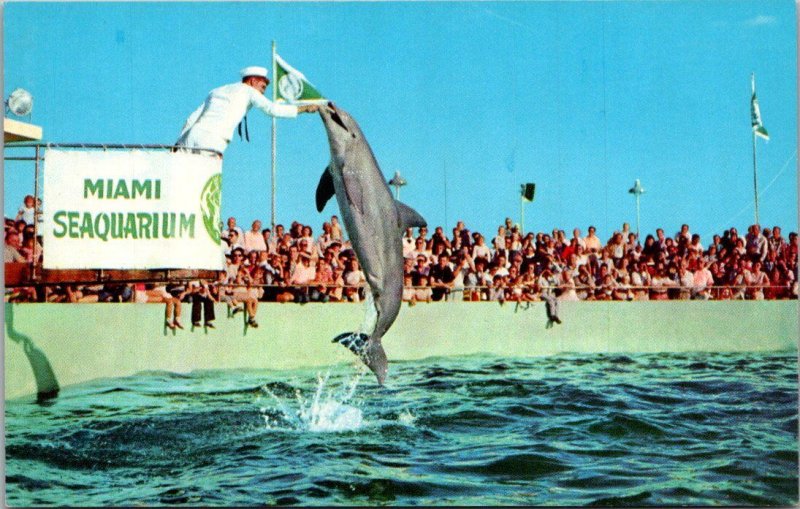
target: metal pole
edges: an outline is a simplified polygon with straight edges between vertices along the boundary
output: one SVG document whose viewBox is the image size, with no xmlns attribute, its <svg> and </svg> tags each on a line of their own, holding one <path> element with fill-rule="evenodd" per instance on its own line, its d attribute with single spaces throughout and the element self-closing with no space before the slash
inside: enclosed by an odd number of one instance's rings
<svg viewBox="0 0 800 509">
<path fill-rule="evenodd" d="M 40 212 L 39 208 L 39 173 L 40 151 L 40 147 L 38 144 L 35 149 L 35 166 L 34 189 L 34 255 L 38 244 L 38 222 Z M 38 259 L 34 256 L 31 269 L 31 279 L 36 279 L 36 268 Z"/>
<path fill-rule="evenodd" d="M 521 195 L 520 200 L 520 233 L 524 236 L 525 229 L 524 228 L 525 217 L 524 214 L 524 195 Z"/>
<path fill-rule="evenodd" d="M 640 238 L 640 194 L 636 193 L 636 202 L 637 224 L 637 228 L 636 230 L 637 242 Z"/>
<path fill-rule="evenodd" d="M 755 128 L 752 131 L 753 157 L 753 168 L 754 172 L 753 176 L 754 186 L 754 193 L 755 215 L 755 224 L 759 224 L 759 214 L 758 191 L 757 169 L 756 148 L 756 141 Z"/>
<path fill-rule="evenodd" d="M 447 182 L 446 163 L 446 159 L 443 163 L 443 167 L 444 189 L 444 215 L 445 223 L 444 227 L 447 228 L 448 221 L 447 212 Z"/>
<path fill-rule="evenodd" d="M 276 153 L 277 133 L 277 124 L 276 119 L 273 115 L 271 122 L 272 122 L 271 141 L 271 229 L 274 233 L 276 222 L 276 165 L 277 157 Z M 273 80 L 276 80 L 276 45 L 274 39 L 272 42 L 272 62 Z M 273 85 L 273 103 L 277 98 L 276 92 L 277 88 L 277 81 Z"/>
</svg>

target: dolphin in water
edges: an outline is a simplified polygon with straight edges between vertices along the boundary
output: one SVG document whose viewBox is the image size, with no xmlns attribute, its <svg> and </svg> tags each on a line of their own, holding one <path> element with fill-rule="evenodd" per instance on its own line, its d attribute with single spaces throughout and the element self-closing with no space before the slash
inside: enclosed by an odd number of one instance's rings
<svg viewBox="0 0 800 509">
<path fill-rule="evenodd" d="M 369 286 L 367 294 L 367 312 L 359 331 L 341 334 L 332 340 L 342 344 L 358 355 L 376 376 L 379 384 L 383 384 L 387 374 L 387 357 L 380 341 L 397 317 L 402 302 L 403 280 L 403 262 L 402 233 L 407 227 L 427 226 L 426 222 L 418 212 L 394 199 L 372 151 L 357 122 L 346 112 L 329 103 L 327 107 L 323 106 L 319 110 L 330 143 L 331 161 L 323 173 L 316 191 L 316 207 L 321 212 L 331 196 L 336 196 L 345 228 Z"/>
</svg>

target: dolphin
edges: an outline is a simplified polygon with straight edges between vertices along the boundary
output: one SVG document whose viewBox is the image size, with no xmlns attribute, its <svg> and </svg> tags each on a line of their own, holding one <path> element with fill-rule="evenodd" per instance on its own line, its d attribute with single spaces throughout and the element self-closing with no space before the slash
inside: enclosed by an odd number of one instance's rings
<svg viewBox="0 0 800 509">
<path fill-rule="evenodd" d="M 402 302 L 403 280 L 403 263 L 402 234 L 406 228 L 426 226 L 426 221 L 418 212 L 394 199 L 372 151 L 357 122 L 346 112 L 329 103 L 318 110 L 329 140 L 331 160 L 321 177 L 316 192 L 316 207 L 321 212 L 331 196 L 336 196 L 345 228 L 369 286 L 367 294 L 367 312 L 359 331 L 342 333 L 333 339 L 357 354 L 376 376 L 379 384 L 383 384 L 387 374 L 388 362 L 381 340 L 397 317 Z"/>
</svg>

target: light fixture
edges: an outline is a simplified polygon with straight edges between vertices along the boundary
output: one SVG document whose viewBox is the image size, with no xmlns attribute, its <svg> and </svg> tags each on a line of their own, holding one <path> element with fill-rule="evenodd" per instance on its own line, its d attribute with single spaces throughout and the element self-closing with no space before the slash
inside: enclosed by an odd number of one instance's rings
<svg viewBox="0 0 800 509">
<path fill-rule="evenodd" d="M 12 91 L 5 103 L 8 111 L 18 116 L 28 116 L 31 114 L 33 105 L 33 96 L 27 91 L 21 88 L 18 88 Z"/>
</svg>

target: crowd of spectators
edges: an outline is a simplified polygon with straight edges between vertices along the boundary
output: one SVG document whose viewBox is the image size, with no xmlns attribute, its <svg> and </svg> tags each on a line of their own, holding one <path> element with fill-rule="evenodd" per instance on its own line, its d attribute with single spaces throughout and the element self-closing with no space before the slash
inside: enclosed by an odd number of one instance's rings
<svg viewBox="0 0 800 509">
<path fill-rule="evenodd" d="M 478 232 L 472 232 L 459 220 L 449 236 L 438 225 L 429 236 L 428 228 L 406 229 L 402 239 L 405 262 L 403 300 L 411 303 L 447 300 L 528 302 L 540 300 L 543 292 L 551 292 L 563 301 L 593 300 L 738 299 L 790 299 L 798 297 L 797 267 L 798 235 L 792 231 L 785 239 L 781 228 L 751 225 L 743 236 L 733 227 L 706 241 L 684 224 L 678 232 L 668 236 L 662 228 L 640 240 L 627 223 L 603 240 L 592 225 L 585 236 L 576 227 L 569 238 L 563 230 L 525 234 L 508 217 L 490 240 Z M 62 285 L 49 288 L 46 300 L 70 302 L 170 302 L 179 301 L 227 302 L 233 311 L 245 310 L 254 327 L 258 302 L 357 302 L 364 298 L 365 276 L 336 216 L 332 216 L 316 237 L 311 227 L 294 221 L 288 229 L 276 224 L 274 232 L 256 219 L 245 232 L 231 216 L 221 230 L 227 265 L 215 282 L 195 282 L 179 287 L 139 283 L 131 284 Z M 5 222 L 5 263 L 41 261 L 42 247 L 33 230 L 33 214 L 25 212 L 33 197 L 27 197 L 18 217 Z M 31 300 L 30 289 L 16 288 L 6 292 L 6 300 Z M 168 324 L 177 322 L 177 315 L 167 319 Z M 193 315 L 195 325 L 201 319 Z"/>
</svg>

